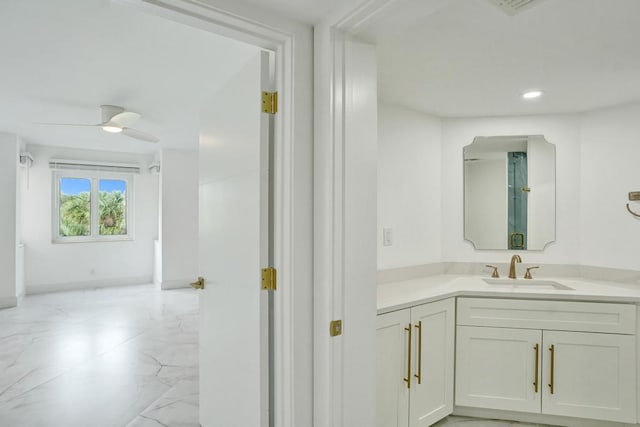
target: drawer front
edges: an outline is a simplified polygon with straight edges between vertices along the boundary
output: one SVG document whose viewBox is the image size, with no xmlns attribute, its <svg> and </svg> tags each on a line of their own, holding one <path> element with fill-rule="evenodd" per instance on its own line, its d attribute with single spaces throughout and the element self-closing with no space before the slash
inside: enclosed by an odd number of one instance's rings
<svg viewBox="0 0 640 427">
<path fill-rule="evenodd" d="M 457 299 L 457 325 L 484 326 L 512 328 L 538 329 L 625 334 L 635 335 L 636 331 L 636 306 L 632 304 L 603 303 L 533 300 L 479 298 L 461 298 Z"/>
</svg>

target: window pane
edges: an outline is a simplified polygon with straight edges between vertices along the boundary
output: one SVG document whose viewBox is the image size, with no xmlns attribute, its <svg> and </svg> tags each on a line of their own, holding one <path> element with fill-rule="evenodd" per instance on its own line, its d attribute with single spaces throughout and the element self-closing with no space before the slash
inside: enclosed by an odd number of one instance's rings
<svg viewBox="0 0 640 427">
<path fill-rule="evenodd" d="M 101 179 L 99 182 L 99 235 L 127 235 L 126 200 L 126 181 L 118 180 Z"/>
<path fill-rule="evenodd" d="M 59 187 L 59 236 L 88 236 L 91 232 L 91 215 L 90 211 L 91 197 L 91 181 L 88 179 L 76 178 L 60 178 Z"/>
</svg>

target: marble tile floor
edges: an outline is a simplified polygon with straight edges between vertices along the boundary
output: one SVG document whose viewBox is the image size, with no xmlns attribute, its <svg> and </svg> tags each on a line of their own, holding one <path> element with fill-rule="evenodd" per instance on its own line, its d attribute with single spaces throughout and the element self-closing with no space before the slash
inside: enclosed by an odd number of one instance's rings
<svg viewBox="0 0 640 427">
<path fill-rule="evenodd" d="M 436 424 L 432 427 L 553 427 L 540 424 L 523 423 L 512 421 L 490 420 L 483 420 L 464 417 L 451 416 Z"/>
<path fill-rule="evenodd" d="M 25 297 L 17 308 L 0 310 L 0 427 L 198 427 L 198 294 L 190 289 L 159 292 L 151 285 L 45 294 Z M 533 425 L 499 421 L 450 417 L 437 424 L 438 427 L 533 427 Z"/>
<path fill-rule="evenodd" d="M 18 308 L 0 310 L 0 426 L 23 427 L 122 427 L 157 426 L 198 427 L 198 294 L 192 290 L 157 291 L 153 285 L 138 286 L 35 295 L 24 298 Z"/>
</svg>

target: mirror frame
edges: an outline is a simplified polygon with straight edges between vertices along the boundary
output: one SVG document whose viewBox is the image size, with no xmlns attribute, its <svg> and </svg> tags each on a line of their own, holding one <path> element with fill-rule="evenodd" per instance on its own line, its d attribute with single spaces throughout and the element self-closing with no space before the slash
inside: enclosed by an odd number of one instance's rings
<svg viewBox="0 0 640 427">
<path fill-rule="evenodd" d="M 478 136 L 473 139 L 472 143 L 464 146 L 462 151 L 463 171 L 463 239 L 471 243 L 475 250 L 487 250 L 506 251 L 510 250 L 529 251 L 544 251 L 547 246 L 556 241 L 557 215 L 556 148 L 555 144 L 551 143 L 542 135 L 502 135 L 498 136 Z M 500 236 L 492 243 L 482 244 L 475 235 L 469 236 L 469 216 L 467 178 L 468 171 L 467 162 L 474 160 L 473 153 L 469 154 L 469 148 L 477 144 L 475 148 L 481 147 L 476 153 L 484 151 L 491 153 L 506 153 L 516 151 L 524 151 L 530 153 L 530 143 L 539 143 L 545 145 L 536 145 L 541 149 L 534 151 L 536 156 L 545 155 L 552 155 L 551 161 L 533 168 L 533 183 L 531 175 L 527 174 L 527 184 L 523 189 L 527 194 L 527 230 L 531 230 L 529 224 L 533 226 L 535 230 L 542 228 L 544 230 L 533 237 L 534 247 L 529 244 L 531 233 L 527 232 L 526 239 L 526 249 L 510 249 L 508 241 L 509 237 L 507 212 L 499 221 L 496 229 L 500 228 L 501 224 L 506 222 L 505 229 L 499 231 Z M 480 213 L 483 217 L 492 217 L 491 213 L 485 211 Z M 486 150 L 481 149 L 483 144 L 490 144 L 494 146 Z M 529 193 L 533 188 L 541 190 Z M 544 214 L 549 211 L 552 204 L 552 213 Z M 503 201 L 508 207 L 508 198 Z M 528 163 L 532 157 L 528 156 Z M 536 210 L 531 213 L 532 207 Z M 529 218 L 534 218 L 533 223 Z M 493 197 L 501 197 L 501 194 Z M 504 244 L 495 241 L 505 242 Z"/>
</svg>

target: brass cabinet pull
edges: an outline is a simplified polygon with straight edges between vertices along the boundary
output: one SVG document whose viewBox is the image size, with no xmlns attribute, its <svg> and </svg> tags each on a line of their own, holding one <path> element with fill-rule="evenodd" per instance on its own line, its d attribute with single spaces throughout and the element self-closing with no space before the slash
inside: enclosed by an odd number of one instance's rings
<svg viewBox="0 0 640 427">
<path fill-rule="evenodd" d="M 418 380 L 418 384 L 421 384 L 421 380 L 422 376 L 421 372 L 422 360 L 422 323 L 420 320 L 417 325 L 414 326 L 418 329 L 418 363 L 418 373 L 414 375 Z"/>
<path fill-rule="evenodd" d="M 533 381 L 534 389 L 535 393 L 538 393 L 538 388 L 539 384 L 538 380 L 539 374 L 539 344 L 534 345 L 535 355 L 535 360 L 534 379 L 534 383 Z"/>
<path fill-rule="evenodd" d="M 550 383 L 548 384 L 550 388 L 550 393 L 554 395 L 554 356 L 555 346 L 551 345 L 549 349 L 551 357 L 550 360 Z"/>
<path fill-rule="evenodd" d="M 407 328 L 406 326 L 403 330 L 408 331 L 408 342 L 407 351 L 408 357 L 407 355 L 408 360 L 407 367 L 407 377 L 402 379 L 407 383 L 407 388 L 410 388 L 411 380 L 411 367 L 412 333 L 412 326 L 410 322 Z"/>
</svg>

